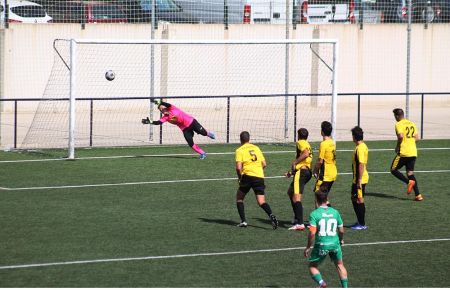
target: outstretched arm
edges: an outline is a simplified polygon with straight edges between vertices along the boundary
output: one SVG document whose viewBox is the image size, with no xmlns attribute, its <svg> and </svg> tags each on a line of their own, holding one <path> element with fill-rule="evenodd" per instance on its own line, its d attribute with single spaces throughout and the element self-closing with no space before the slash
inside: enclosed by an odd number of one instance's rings
<svg viewBox="0 0 450 290">
<path fill-rule="evenodd" d="M 149 117 L 142 119 L 142 123 L 145 124 L 158 125 L 162 124 L 162 122 L 158 120 L 159 121 L 153 121 L 149 119 Z"/>
</svg>

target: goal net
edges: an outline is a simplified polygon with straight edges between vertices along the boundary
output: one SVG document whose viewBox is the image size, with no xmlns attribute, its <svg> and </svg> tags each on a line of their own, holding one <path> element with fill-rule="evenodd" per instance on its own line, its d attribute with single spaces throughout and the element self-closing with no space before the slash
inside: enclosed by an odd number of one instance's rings
<svg viewBox="0 0 450 290">
<path fill-rule="evenodd" d="M 159 126 L 142 125 L 141 119 L 149 116 L 154 120 L 159 120 L 160 113 L 150 100 L 162 99 L 177 106 L 194 117 L 206 128 L 217 133 L 215 143 L 239 143 L 239 132 L 245 130 L 250 132 L 252 142 L 281 143 L 295 141 L 297 128 L 304 127 L 310 131 L 310 141 L 320 140 L 320 123 L 325 120 L 331 121 L 336 129 L 336 76 L 337 44 L 335 40 L 196 41 L 173 41 L 167 40 L 141 41 L 64 40 L 54 40 L 54 64 L 43 97 L 38 106 L 30 127 L 21 145 L 21 149 L 44 148 L 68 148 L 71 158 L 76 147 L 88 147 L 133 146 L 186 143 L 177 125 L 166 124 Z M 195 138 L 198 144 L 212 142 L 207 138 L 199 138 Z M 105 75 L 110 70 L 116 77 L 109 81 Z"/>
</svg>

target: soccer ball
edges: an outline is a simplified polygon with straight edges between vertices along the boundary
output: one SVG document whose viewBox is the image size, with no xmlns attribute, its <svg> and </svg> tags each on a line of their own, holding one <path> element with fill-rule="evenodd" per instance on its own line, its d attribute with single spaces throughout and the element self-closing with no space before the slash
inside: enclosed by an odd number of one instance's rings
<svg viewBox="0 0 450 290">
<path fill-rule="evenodd" d="M 115 79 L 115 74 L 112 70 L 108 70 L 105 74 L 105 78 L 109 81 L 111 81 Z"/>
</svg>

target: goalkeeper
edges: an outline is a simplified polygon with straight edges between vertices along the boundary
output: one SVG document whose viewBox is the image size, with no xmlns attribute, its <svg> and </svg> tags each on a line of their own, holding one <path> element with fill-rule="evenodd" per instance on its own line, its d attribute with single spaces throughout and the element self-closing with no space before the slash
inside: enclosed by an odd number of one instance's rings
<svg viewBox="0 0 450 290">
<path fill-rule="evenodd" d="M 215 139 L 215 135 L 212 131 L 207 131 L 196 119 L 191 116 L 175 106 L 166 102 L 154 100 L 153 102 L 157 105 L 159 110 L 162 114 L 162 117 L 157 121 L 153 121 L 148 118 L 142 119 L 142 123 L 145 124 L 159 125 L 166 122 L 176 125 L 182 130 L 185 139 L 190 147 L 201 156 L 198 158 L 202 160 L 206 158 L 206 153 L 196 144 L 194 144 L 193 135 L 194 137 L 194 132 L 201 135 L 206 136 L 212 139 Z"/>
</svg>

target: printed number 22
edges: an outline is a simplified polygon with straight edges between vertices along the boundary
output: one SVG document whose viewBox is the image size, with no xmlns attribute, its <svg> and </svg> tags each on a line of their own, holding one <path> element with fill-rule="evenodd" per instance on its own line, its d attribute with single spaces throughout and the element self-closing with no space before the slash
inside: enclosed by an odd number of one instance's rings
<svg viewBox="0 0 450 290">
<path fill-rule="evenodd" d="M 406 127 L 406 137 L 408 138 L 412 138 L 414 135 L 415 131 L 413 126 L 409 127 Z"/>
<path fill-rule="evenodd" d="M 254 152 L 254 150 L 249 150 L 249 154 L 253 157 L 250 159 L 254 162 L 257 161 L 257 156 Z"/>
</svg>

